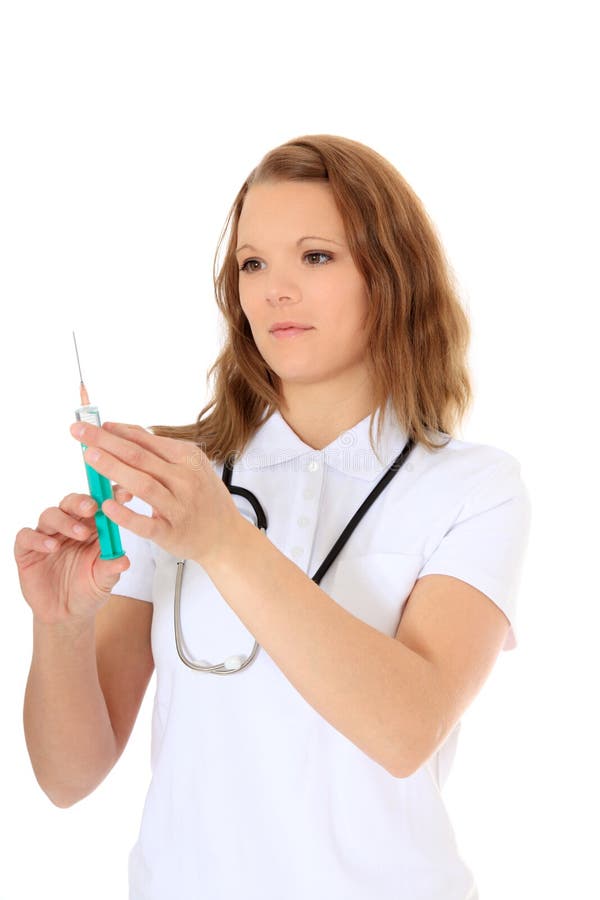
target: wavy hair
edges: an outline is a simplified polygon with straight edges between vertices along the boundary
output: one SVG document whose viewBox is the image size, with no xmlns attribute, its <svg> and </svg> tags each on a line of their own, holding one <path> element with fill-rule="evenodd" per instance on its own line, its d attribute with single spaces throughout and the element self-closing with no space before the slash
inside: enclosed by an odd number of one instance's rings
<svg viewBox="0 0 600 900">
<path fill-rule="evenodd" d="M 215 298 L 226 325 L 225 343 L 207 375 L 207 385 L 214 375 L 212 397 L 193 424 L 183 426 L 151 425 L 154 434 L 195 441 L 212 461 L 223 463 L 230 455 L 241 455 L 263 419 L 279 409 L 282 400 L 280 379 L 260 355 L 240 303 L 238 288 L 239 269 L 235 254 L 238 223 L 248 188 L 265 182 L 317 180 L 328 182 L 343 220 L 349 249 L 368 290 L 369 308 L 366 323 L 368 339 L 368 365 L 375 385 L 369 435 L 374 452 L 373 429 L 375 413 L 380 410 L 377 432 L 377 444 L 381 439 L 388 400 L 406 434 L 432 451 L 445 447 L 473 400 L 467 357 L 472 327 L 460 301 L 455 279 L 435 229 L 418 197 L 391 163 L 368 146 L 344 137 L 324 134 L 294 138 L 269 151 L 247 177 L 232 204 L 218 242 L 213 267 Z M 223 263 L 218 267 L 219 251 L 228 234 Z M 435 444 L 435 432 L 445 433 L 447 439 Z"/>
</svg>

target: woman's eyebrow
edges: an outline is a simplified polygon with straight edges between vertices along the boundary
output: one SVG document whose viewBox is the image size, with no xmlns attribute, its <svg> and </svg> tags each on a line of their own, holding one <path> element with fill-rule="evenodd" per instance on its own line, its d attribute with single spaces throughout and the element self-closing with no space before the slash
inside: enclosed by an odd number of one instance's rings
<svg viewBox="0 0 600 900">
<path fill-rule="evenodd" d="M 295 246 L 299 246 L 303 241 L 308 240 L 317 240 L 326 241 L 337 244 L 340 246 L 344 245 L 340 242 L 330 238 L 320 236 L 312 235 L 304 236 L 298 239 Z M 236 253 L 243 249 L 247 248 L 253 250 L 258 249 L 250 244 L 245 243 L 236 248 Z"/>
</svg>

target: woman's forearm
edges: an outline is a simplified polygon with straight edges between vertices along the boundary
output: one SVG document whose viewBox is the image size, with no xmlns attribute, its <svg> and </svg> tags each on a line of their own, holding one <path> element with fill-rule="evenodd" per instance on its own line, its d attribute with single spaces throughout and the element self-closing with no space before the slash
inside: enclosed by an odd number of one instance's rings
<svg viewBox="0 0 600 900">
<path fill-rule="evenodd" d="M 98 676 L 95 645 L 95 619 L 73 624 L 44 624 L 33 618 L 33 655 L 24 699 L 24 731 L 31 762 L 39 784 L 54 804 L 60 807 L 70 806 L 93 791 L 113 767 L 117 758 L 117 744 Z"/>
<path fill-rule="evenodd" d="M 432 665 L 409 647 L 380 632 L 350 613 L 330 597 L 249 522 L 240 516 L 238 529 L 232 532 L 230 543 L 220 547 L 212 559 L 199 560 L 222 596 L 304 699 L 335 728 L 371 758 L 396 777 L 404 777 L 414 771 L 429 754 L 429 748 L 439 744 L 439 680 Z"/>
</svg>

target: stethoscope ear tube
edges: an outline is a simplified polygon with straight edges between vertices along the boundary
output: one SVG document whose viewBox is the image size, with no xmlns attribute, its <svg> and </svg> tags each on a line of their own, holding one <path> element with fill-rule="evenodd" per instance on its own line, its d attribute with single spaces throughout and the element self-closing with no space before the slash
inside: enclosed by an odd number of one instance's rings
<svg viewBox="0 0 600 900">
<path fill-rule="evenodd" d="M 414 445 L 414 441 L 410 438 L 402 451 L 382 477 L 352 517 L 334 544 L 321 565 L 312 577 L 313 581 L 318 585 L 362 518 L 383 490 L 404 464 Z"/>
<path fill-rule="evenodd" d="M 230 457 L 224 463 L 222 479 L 231 494 L 242 496 L 252 505 L 256 518 L 256 525 L 266 533 L 267 529 L 267 517 L 262 506 L 254 494 L 250 491 L 241 487 L 231 485 L 231 481 L 233 469 Z"/>
</svg>

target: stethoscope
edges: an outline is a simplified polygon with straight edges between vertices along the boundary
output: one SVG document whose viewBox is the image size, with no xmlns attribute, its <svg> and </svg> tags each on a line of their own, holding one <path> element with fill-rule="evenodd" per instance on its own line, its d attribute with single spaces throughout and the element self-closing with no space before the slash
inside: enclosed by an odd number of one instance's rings
<svg viewBox="0 0 600 900">
<path fill-rule="evenodd" d="M 220 664 L 211 664 L 204 660 L 198 661 L 189 659 L 184 651 L 180 611 L 182 579 L 185 559 L 180 559 L 177 563 L 174 603 L 174 621 L 176 648 L 181 661 L 192 670 L 217 675 L 231 675 L 242 671 L 254 661 L 261 647 L 255 640 L 253 650 L 248 657 L 241 654 L 230 656 Z M 409 439 L 404 448 L 378 482 L 354 514 L 334 544 L 321 565 L 311 578 L 318 585 L 364 515 L 383 490 L 404 464 L 414 445 L 413 439 Z M 253 508 L 256 519 L 256 526 L 266 534 L 267 526 L 267 518 L 262 506 L 254 494 L 245 488 L 231 485 L 233 469 L 230 459 L 224 462 L 222 478 L 231 494 L 236 494 L 248 500 Z"/>
</svg>

